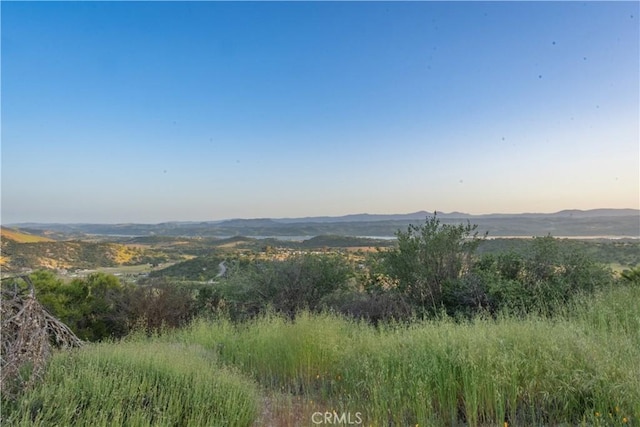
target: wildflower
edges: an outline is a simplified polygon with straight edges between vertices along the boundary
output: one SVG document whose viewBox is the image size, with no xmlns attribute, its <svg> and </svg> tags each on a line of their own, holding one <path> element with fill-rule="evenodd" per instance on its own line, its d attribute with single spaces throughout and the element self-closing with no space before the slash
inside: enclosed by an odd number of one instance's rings
<svg viewBox="0 0 640 427">
<path fill-rule="evenodd" d="M 508 427 L 508 423 L 506 420 L 504 423 L 504 427 Z"/>
<path fill-rule="evenodd" d="M 598 417 L 600 417 L 601 414 L 599 412 L 595 412 L 595 416 Z"/>
<path fill-rule="evenodd" d="M 624 424 L 626 424 L 628 421 L 629 420 L 625 417 L 623 417 L 622 422 Z"/>
<path fill-rule="evenodd" d="M 318 373 L 316 376 L 316 379 L 320 379 L 320 375 Z"/>
</svg>

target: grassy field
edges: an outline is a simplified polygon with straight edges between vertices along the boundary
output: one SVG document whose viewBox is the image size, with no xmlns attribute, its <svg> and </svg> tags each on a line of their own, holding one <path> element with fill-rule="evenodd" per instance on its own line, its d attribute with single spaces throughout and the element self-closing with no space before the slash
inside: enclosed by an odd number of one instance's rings
<svg viewBox="0 0 640 427">
<path fill-rule="evenodd" d="M 640 425 L 640 288 L 620 287 L 575 302 L 552 319 L 533 316 L 523 319 L 509 316 L 458 323 L 446 318 L 377 328 L 329 314 L 321 315 L 302 314 L 293 322 L 272 314 L 237 326 L 226 320 L 199 320 L 187 328 L 152 337 L 134 335 L 119 343 L 91 344 L 73 353 L 56 353 L 43 384 L 25 395 L 17 404 L 3 404 L 3 425 L 46 426 L 62 425 L 201 426 L 308 426 L 324 424 L 354 424 L 378 426 L 489 426 L 586 425 L 591 426 Z"/>
<path fill-rule="evenodd" d="M 25 232 L 18 231 L 3 227 L 1 227 L 0 232 L 3 239 L 8 239 L 13 240 L 20 243 L 27 243 L 48 242 L 52 242 L 55 240 L 48 238 L 44 237 L 30 234 Z"/>
<path fill-rule="evenodd" d="M 162 342 L 136 337 L 128 341 L 116 344 L 105 343 L 88 346 L 74 353 L 57 354 L 50 365 L 45 382 L 13 407 L 3 404 L 3 412 L 13 411 L 9 416 L 3 416 L 3 425 L 22 426 L 197 426 L 248 426 L 257 416 L 259 397 L 257 387 L 252 381 L 215 361 L 215 355 L 199 346 Z"/>
</svg>

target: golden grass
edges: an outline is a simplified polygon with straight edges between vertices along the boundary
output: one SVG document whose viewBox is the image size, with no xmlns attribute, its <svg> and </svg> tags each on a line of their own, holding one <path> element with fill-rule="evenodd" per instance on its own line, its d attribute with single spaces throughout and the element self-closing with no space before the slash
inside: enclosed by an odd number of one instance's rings
<svg viewBox="0 0 640 427">
<path fill-rule="evenodd" d="M 24 232 L 12 229 L 1 227 L 0 230 L 0 234 L 3 239 L 7 239 L 12 240 L 19 243 L 29 243 L 48 242 L 52 242 L 55 240 L 48 238 L 34 235 Z"/>
<path fill-rule="evenodd" d="M 129 262 L 137 256 L 139 255 L 139 251 L 129 247 L 122 245 L 118 245 L 114 247 L 113 256 L 113 260 L 118 264 L 125 264 Z"/>
</svg>

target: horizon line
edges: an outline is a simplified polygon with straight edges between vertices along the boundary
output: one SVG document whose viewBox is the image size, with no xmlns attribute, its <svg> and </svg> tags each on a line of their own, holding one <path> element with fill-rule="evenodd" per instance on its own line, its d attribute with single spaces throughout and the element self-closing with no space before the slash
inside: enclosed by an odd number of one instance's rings
<svg viewBox="0 0 640 427">
<path fill-rule="evenodd" d="M 503 212 L 479 213 L 469 213 L 455 210 L 449 212 L 434 210 L 436 211 L 421 210 L 404 213 L 358 213 L 338 215 L 321 215 L 290 217 L 234 217 L 219 219 L 189 220 L 168 220 L 157 222 L 138 222 L 134 221 L 122 222 L 102 222 L 80 221 L 55 221 L 51 222 L 43 221 L 28 221 L 4 223 L 0 220 L 0 226 L 7 227 L 28 224 L 50 224 L 73 225 L 129 225 L 133 224 L 142 225 L 155 225 L 171 223 L 192 223 L 215 222 L 222 222 L 240 220 L 294 220 L 324 218 L 343 218 L 353 216 L 404 216 L 420 214 L 427 214 L 427 218 L 437 214 L 445 215 L 450 215 L 457 214 L 477 217 L 499 215 L 553 215 L 565 212 L 615 211 L 637 211 L 640 215 L 640 209 L 636 208 L 601 208 L 581 209 L 569 208 L 551 212 Z"/>
</svg>

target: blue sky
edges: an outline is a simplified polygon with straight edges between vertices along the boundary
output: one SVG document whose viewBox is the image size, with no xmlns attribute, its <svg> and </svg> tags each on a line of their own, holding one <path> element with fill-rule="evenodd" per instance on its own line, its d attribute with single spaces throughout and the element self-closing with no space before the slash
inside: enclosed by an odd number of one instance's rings
<svg viewBox="0 0 640 427">
<path fill-rule="evenodd" d="M 639 3 L 477 2 L 353 2 L 275 3 L 205 2 L 2 2 L 2 222 L 140 222 L 409 212 L 421 210 L 460 211 L 471 213 L 551 212 L 569 208 L 640 208 Z"/>
</svg>

